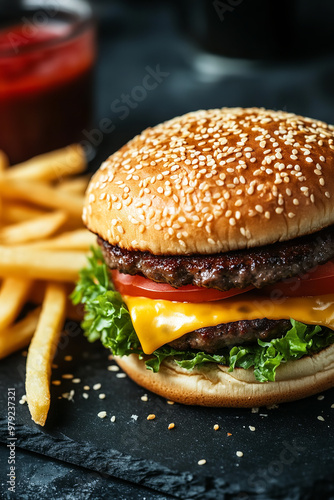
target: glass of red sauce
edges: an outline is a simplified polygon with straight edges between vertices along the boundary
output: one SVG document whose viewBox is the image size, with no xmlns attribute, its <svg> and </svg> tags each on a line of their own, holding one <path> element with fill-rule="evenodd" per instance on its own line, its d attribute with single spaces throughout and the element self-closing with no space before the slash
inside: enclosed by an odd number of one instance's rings
<svg viewBox="0 0 334 500">
<path fill-rule="evenodd" d="M 96 53 L 95 44 L 95 25 L 90 6 L 83 0 L 19 0 L 14 3 L 16 8 L 7 8 L 0 18 L 0 147 L 9 157 L 11 164 L 21 162 L 31 157 L 81 140 L 83 130 L 91 125 L 92 113 L 93 68 Z"/>
</svg>

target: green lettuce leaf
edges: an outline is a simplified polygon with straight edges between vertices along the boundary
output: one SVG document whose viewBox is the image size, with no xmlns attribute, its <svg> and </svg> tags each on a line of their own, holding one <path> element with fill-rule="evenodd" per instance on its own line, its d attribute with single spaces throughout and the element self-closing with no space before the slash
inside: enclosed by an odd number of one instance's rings
<svg viewBox="0 0 334 500">
<path fill-rule="evenodd" d="M 79 280 L 71 297 L 74 304 L 84 303 L 85 315 L 81 325 L 88 340 L 92 342 L 98 339 L 116 355 L 121 356 L 137 353 L 141 359 L 145 359 L 147 368 L 157 373 L 161 364 L 166 358 L 173 357 L 177 364 L 181 367 L 189 370 L 207 363 L 218 363 L 228 366 L 230 372 L 237 368 L 254 369 L 255 378 L 261 382 L 274 381 L 277 368 L 288 361 L 299 359 L 305 355 L 315 353 L 334 343 L 334 331 L 318 326 L 310 326 L 291 319 L 291 328 L 283 337 L 266 342 L 258 340 L 257 344 L 246 346 L 236 346 L 231 349 L 224 349 L 218 354 L 212 355 L 197 351 L 178 351 L 166 345 L 161 347 L 148 356 L 143 353 L 140 343 L 132 324 L 129 312 L 119 293 L 115 291 L 100 249 L 92 248 L 92 256 L 88 258 L 88 266 L 80 272 Z"/>
</svg>

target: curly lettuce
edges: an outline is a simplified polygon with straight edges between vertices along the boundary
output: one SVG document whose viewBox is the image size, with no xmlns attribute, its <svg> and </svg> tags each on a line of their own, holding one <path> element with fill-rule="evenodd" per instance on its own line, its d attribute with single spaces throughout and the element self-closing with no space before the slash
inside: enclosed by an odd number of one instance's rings
<svg viewBox="0 0 334 500">
<path fill-rule="evenodd" d="M 334 343 L 334 331 L 320 326 L 310 326 L 291 319 L 291 329 L 282 337 L 266 342 L 258 340 L 257 344 L 236 346 L 230 349 L 224 349 L 218 354 L 210 354 L 193 350 L 187 351 L 176 350 L 166 345 L 161 347 L 148 356 L 142 351 L 140 343 L 132 324 L 130 314 L 120 294 L 114 288 L 107 266 L 104 261 L 100 249 L 92 248 L 92 256 L 88 258 L 88 266 L 81 270 L 79 280 L 71 297 L 74 304 L 84 303 L 85 312 L 84 319 L 81 325 L 88 340 L 92 342 L 98 339 L 117 356 L 124 356 L 132 354 L 138 354 L 140 358 L 145 360 L 146 368 L 158 373 L 161 363 L 167 358 L 172 357 L 180 367 L 190 370 L 207 363 L 218 363 L 229 367 L 229 371 L 239 368 L 249 369 L 253 368 L 256 379 L 261 382 L 274 381 L 277 368 L 282 364 L 292 360 L 296 360 L 306 355 L 315 353 Z"/>
</svg>

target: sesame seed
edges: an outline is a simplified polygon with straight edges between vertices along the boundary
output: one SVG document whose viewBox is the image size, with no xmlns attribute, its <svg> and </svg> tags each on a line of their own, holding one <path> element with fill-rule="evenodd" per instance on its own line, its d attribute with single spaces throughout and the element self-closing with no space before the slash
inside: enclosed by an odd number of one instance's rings
<svg viewBox="0 0 334 500">
<path fill-rule="evenodd" d="M 173 405 L 175 404 L 174 401 L 169 400 L 165 401 L 168 403 L 166 404 Z"/>
<path fill-rule="evenodd" d="M 147 416 L 147 420 L 154 420 L 156 418 L 155 414 L 150 414 Z"/>
<path fill-rule="evenodd" d="M 324 417 L 320 416 L 317 416 L 317 419 L 320 421 L 325 421 Z"/>
<path fill-rule="evenodd" d="M 237 451 L 236 454 L 238 457 L 243 457 L 244 455 L 242 451 Z"/>
<path fill-rule="evenodd" d="M 100 411 L 97 415 L 98 417 L 102 419 L 106 417 L 107 416 L 107 412 L 105 411 Z"/>
<path fill-rule="evenodd" d="M 101 387 L 101 383 L 97 383 L 93 385 L 93 389 L 95 390 L 99 390 Z"/>
<path fill-rule="evenodd" d="M 116 420 L 116 416 L 112 416 L 110 419 L 111 422 L 115 422 Z"/>
<path fill-rule="evenodd" d="M 122 378 L 126 378 L 127 375 L 124 373 L 118 373 L 117 372 L 116 377 L 120 379 Z"/>
<path fill-rule="evenodd" d="M 198 465 L 200 465 L 201 466 L 206 464 L 207 463 L 205 459 L 202 459 L 198 461 Z"/>
<path fill-rule="evenodd" d="M 73 357 L 70 355 L 66 355 L 65 357 L 64 355 L 64 360 L 67 361 L 72 361 Z"/>
<path fill-rule="evenodd" d="M 64 379 L 69 379 L 67 380 L 73 379 L 74 375 L 73 377 L 73 374 L 63 374 L 62 377 Z"/>
<path fill-rule="evenodd" d="M 219 425 L 217 424 L 216 423 L 213 427 L 213 428 L 215 431 L 219 430 Z"/>
<path fill-rule="evenodd" d="M 117 372 L 119 371 L 119 367 L 116 365 L 111 365 L 107 367 L 107 369 L 108 371 Z"/>
<path fill-rule="evenodd" d="M 143 394 L 145 395 L 141 396 L 141 400 L 145 402 L 149 401 L 148 400 L 148 398 L 147 394 Z"/>
<path fill-rule="evenodd" d="M 317 398 L 319 401 L 324 400 L 325 396 L 323 395 L 319 395 Z"/>
<path fill-rule="evenodd" d="M 256 429 L 254 426 L 249 426 L 250 431 L 254 432 Z"/>
<path fill-rule="evenodd" d="M 73 380 L 72 378 L 72 383 L 73 383 L 77 384 L 81 382 L 81 379 L 79 378 L 74 378 Z"/>
<path fill-rule="evenodd" d="M 52 383 L 53 385 L 57 386 L 61 385 L 61 381 L 59 380 L 53 380 Z"/>
<path fill-rule="evenodd" d="M 82 395 L 84 399 L 88 399 L 89 397 L 90 396 L 86 393 L 83 393 Z"/>
<path fill-rule="evenodd" d="M 102 394 L 99 394 L 99 399 L 101 399 L 102 400 L 106 398 L 106 395 L 104 393 L 100 393 Z"/>
<path fill-rule="evenodd" d="M 87 391 L 88 390 L 90 390 L 90 386 L 86 385 L 82 388 Z"/>
<path fill-rule="evenodd" d="M 175 428 L 175 424 L 174 423 L 170 423 L 168 426 L 168 430 L 170 430 L 174 428 Z"/>
</svg>

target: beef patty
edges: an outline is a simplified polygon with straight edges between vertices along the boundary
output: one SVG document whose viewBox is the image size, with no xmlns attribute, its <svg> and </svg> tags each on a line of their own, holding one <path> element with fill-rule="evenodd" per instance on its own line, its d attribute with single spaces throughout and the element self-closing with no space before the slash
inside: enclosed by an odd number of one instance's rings
<svg viewBox="0 0 334 500">
<path fill-rule="evenodd" d="M 183 351 L 191 349 L 199 350 L 209 353 L 214 353 L 226 347 L 231 347 L 235 345 L 254 343 L 259 339 L 263 341 L 268 341 L 274 338 L 282 337 L 291 327 L 291 322 L 285 319 L 277 320 L 271 320 L 264 318 L 253 320 L 245 320 L 208 327 L 202 328 L 186 334 L 179 338 L 169 343 L 172 348 Z"/>
<path fill-rule="evenodd" d="M 325 263 L 334 257 L 334 224 L 316 233 L 287 241 L 250 249 L 207 255 L 196 254 L 186 255 L 156 255 L 146 252 L 128 250 L 111 245 L 98 236 L 98 242 L 101 247 L 105 261 L 109 267 L 131 275 L 138 274 L 157 282 L 167 283 L 176 288 L 189 284 L 209 288 L 214 288 L 225 291 L 234 288 L 245 288 L 251 285 L 258 288 L 281 281 L 285 279 L 304 274 L 316 266 Z"/>
</svg>

